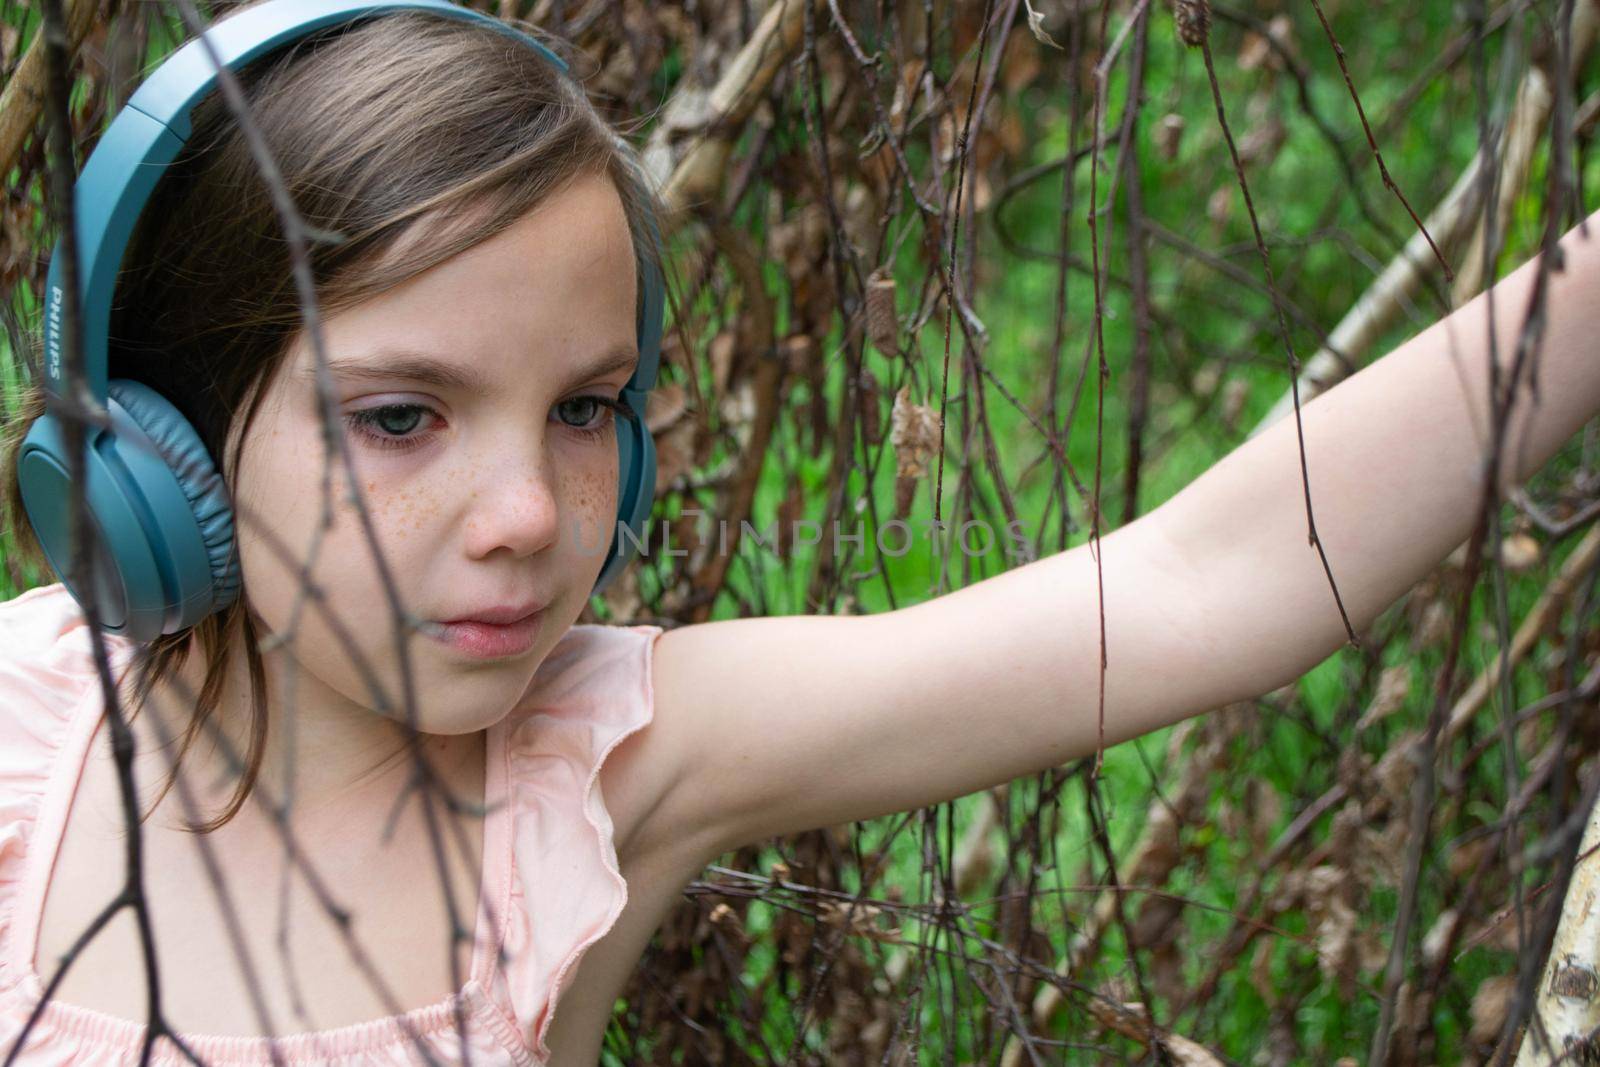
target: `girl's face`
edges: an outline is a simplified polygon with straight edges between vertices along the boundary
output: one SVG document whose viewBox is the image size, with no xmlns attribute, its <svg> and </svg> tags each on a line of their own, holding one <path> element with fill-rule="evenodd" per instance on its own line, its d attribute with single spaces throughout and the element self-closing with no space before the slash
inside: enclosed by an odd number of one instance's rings
<svg viewBox="0 0 1600 1067">
<path fill-rule="evenodd" d="M 618 480 L 617 413 L 610 408 L 637 364 L 634 255 L 620 197 L 607 177 L 582 176 L 503 232 L 364 304 L 325 317 L 323 333 L 338 421 L 381 550 L 404 609 L 423 621 L 442 622 L 508 605 L 548 604 L 530 649 L 487 658 L 417 632 L 408 641 L 421 731 L 464 734 L 494 724 L 514 707 L 543 658 L 583 610 L 614 534 Z M 379 706 L 356 663 L 314 603 L 302 599 L 302 565 L 392 701 L 389 715 L 404 721 L 400 665 L 385 587 L 337 458 L 325 459 L 312 350 L 303 330 L 270 383 L 240 456 L 235 488 L 243 576 L 252 606 L 269 632 L 295 662 L 295 704 Z M 272 546 L 274 540 L 295 558 L 286 561 Z"/>
</svg>

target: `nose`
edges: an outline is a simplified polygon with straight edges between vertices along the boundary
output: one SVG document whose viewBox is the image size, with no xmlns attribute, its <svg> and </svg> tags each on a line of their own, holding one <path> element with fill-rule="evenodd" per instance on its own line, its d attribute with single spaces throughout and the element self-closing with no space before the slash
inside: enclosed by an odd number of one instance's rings
<svg viewBox="0 0 1600 1067">
<path fill-rule="evenodd" d="M 555 543 L 559 532 L 559 509 L 551 475 L 544 461 L 525 459 L 515 464 L 503 462 L 484 466 L 482 477 L 476 480 L 465 526 L 466 551 L 473 558 L 483 558 L 501 550 L 519 557 L 536 553 Z"/>
</svg>

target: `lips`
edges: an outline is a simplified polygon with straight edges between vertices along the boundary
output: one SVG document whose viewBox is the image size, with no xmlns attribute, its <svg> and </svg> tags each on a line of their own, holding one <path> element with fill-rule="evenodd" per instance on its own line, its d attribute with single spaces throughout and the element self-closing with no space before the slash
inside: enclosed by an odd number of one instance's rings
<svg viewBox="0 0 1600 1067">
<path fill-rule="evenodd" d="M 440 620 L 443 625 L 474 622 L 497 626 L 509 625 L 522 621 L 547 606 L 545 602 L 537 601 L 517 605 L 509 604 L 497 605 L 452 618 Z"/>
<path fill-rule="evenodd" d="M 443 621 L 428 630 L 428 636 L 445 645 L 474 658 L 483 659 L 502 658 L 523 655 L 535 645 L 542 628 L 548 602 L 535 601 L 518 604 L 500 604 L 476 610 L 469 614 Z"/>
<path fill-rule="evenodd" d="M 536 644 L 546 616 L 545 612 L 539 611 L 508 624 L 495 624 L 472 620 L 447 622 L 429 631 L 429 636 L 447 646 L 475 658 L 488 659 L 518 656 L 525 654 Z"/>
</svg>

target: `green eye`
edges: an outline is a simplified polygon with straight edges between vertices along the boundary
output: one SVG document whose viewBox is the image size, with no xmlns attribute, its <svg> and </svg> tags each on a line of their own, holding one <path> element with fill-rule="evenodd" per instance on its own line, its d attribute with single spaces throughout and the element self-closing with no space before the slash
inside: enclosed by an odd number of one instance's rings
<svg viewBox="0 0 1600 1067">
<path fill-rule="evenodd" d="M 584 426 L 562 421 L 574 432 L 585 437 L 598 438 L 605 436 L 607 431 L 612 425 L 617 414 L 633 417 L 632 408 L 622 399 L 597 395 L 586 395 L 568 399 L 558 404 L 558 410 L 565 405 L 576 404 L 592 405 L 588 410 L 593 411 L 593 406 L 610 411 L 613 417 L 606 417 L 597 422 L 590 420 L 584 420 Z"/>
<path fill-rule="evenodd" d="M 390 435 L 403 436 L 415 429 L 421 420 L 421 412 L 419 408 L 397 407 L 378 408 L 371 423 Z"/>
<path fill-rule="evenodd" d="M 369 443 L 378 448 L 403 450 L 416 446 L 430 435 L 414 433 L 425 415 L 434 415 L 430 408 L 419 404 L 391 404 L 346 414 L 345 419 L 352 430 Z"/>
</svg>

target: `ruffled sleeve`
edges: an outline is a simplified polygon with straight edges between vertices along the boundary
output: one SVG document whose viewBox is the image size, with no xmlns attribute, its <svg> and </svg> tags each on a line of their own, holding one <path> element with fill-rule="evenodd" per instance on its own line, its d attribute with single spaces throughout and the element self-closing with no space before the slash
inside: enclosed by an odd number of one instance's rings
<svg viewBox="0 0 1600 1067">
<path fill-rule="evenodd" d="M 24 900 L 23 875 L 26 851 L 62 745 L 80 708 L 100 694 L 88 627 L 77 604 L 61 583 L 35 588 L 0 604 L 0 990 L 9 989 L 22 978 L 16 962 L 20 948 L 15 941 L 42 901 Z M 107 649 L 116 678 L 136 643 L 107 633 Z"/>
<path fill-rule="evenodd" d="M 549 1057 L 546 1039 L 558 998 L 586 949 L 609 931 L 627 903 L 627 887 L 619 869 L 613 838 L 614 827 L 598 782 L 600 769 L 614 747 L 653 719 L 652 655 L 662 626 L 573 625 L 542 663 L 527 697 L 507 727 L 507 802 L 512 811 L 513 859 L 504 940 L 504 980 L 521 1033 L 532 1035 L 536 1056 Z"/>
</svg>

